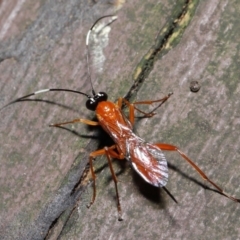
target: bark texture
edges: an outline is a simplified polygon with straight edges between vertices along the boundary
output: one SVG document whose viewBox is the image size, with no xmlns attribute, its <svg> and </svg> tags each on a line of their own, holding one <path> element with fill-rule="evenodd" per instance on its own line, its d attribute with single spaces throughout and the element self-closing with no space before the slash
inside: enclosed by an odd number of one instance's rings
<svg viewBox="0 0 240 240">
<path fill-rule="evenodd" d="M 94 74 L 93 83 L 96 92 L 106 91 L 113 102 L 120 96 L 127 96 L 131 101 L 159 99 L 169 92 L 174 92 L 173 96 L 160 108 L 156 110 L 157 114 L 152 118 L 138 119 L 135 126 L 136 132 L 147 141 L 154 143 L 162 142 L 176 145 L 204 170 L 207 175 L 232 195 L 240 197 L 240 175 L 239 171 L 240 153 L 240 127 L 239 42 L 240 36 L 239 25 L 240 3 L 236 1 L 217 0 L 191 1 L 111 1 L 103 0 L 95 1 L 85 0 L 59 1 L 55 0 L 35 1 L 25 0 L 17 1 L 9 0 L 0 2 L 0 61 L 1 83 L 0 104 L 3 106 L 14 99 L 43 88 L 68 88 L 90 93 L 90 85 L 87 73 L 85 38 L 88 30 L 96 19 L 107 14 L 118 14 L 118 20 L 110 25 L 111 29 L 101 64 L 103 68 L 102 73 Z M 0 136 L 0 198 L 0 239 L 238 239 L 240 234 L 239 220 L 240 212 L 240 205 L 205 187 L 211 187 L 176 153 L 165 153 L 171 171 L 167 188 L 180 203 L 175 204 L 166 193 L 145 183 L 125 162 L 115 160 L 113 165 L 119 180 L 119 190 L 124 221 L 118 222 L 114 186 L 105 157 L 98 158 L 94 165 L 97 176 L 97 195 L 94 205 L 89 209 L 85 208 L 92 196 L 92 188 L 88 183 L 89 175 L 86 169 L 89 153 L 111 143 L 100 129 L 79 124 L 71 125 L 64 129 L 48 128 L 48 124 L 79 118 L 94 119 L 94 113 L 85 109 L 85 97 L 67 93 L 47 93 L 32 100 L 15 103 L 1 110 Z M 191 81 L 198 81 L 202 88 L 196 93 L 190 91 Z M 146 111 L 151 110 L 154 106 L 140 108 Z"/>
</svg>

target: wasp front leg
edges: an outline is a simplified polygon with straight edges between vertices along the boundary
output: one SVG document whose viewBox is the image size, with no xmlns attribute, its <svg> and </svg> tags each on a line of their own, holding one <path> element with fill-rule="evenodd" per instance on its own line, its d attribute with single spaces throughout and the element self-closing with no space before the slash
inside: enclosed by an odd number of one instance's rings
<svg viewBox="0 0 240 240">
<path fill-rule="evenodd" d="M 59 123 L 53 124 L 48 125 L 51 127 L 58 127 L 69 124 L 77 123 L 82 122 L 80 123 L 84 123 L 88 125 L 94 126 L 98 126 L 100 124 L 97 122 L 86 119 L 76 119 L 66 122 Z"/>
<path fill-rule="evenodd" d="M 151 117 L 155 115 L 154 110 L 148 113 L 145 112 L 137 108 L 135 105 L 141 105 L 145 104 L 150 105 L 154 103 L 160 102 L 160 103 L 155 109 L 159 108 L 162 104 L 168 100 L 168 98 L 173 94 L 172 92 L 168 94 L 168 95 L 161 99 L 155 100 L 150 100 L 142 101 L 131 103 L 125 99 L 123 98 L 119 98 L 117 104 L 121 109 L 122 106 L 124 102 L 128 107 L 129 109 L 129 120 L 133 126 L 135 120 L 135 116 L 134 112 L 135 110 L 141 113 L 146 117 Z"/>
</svg>

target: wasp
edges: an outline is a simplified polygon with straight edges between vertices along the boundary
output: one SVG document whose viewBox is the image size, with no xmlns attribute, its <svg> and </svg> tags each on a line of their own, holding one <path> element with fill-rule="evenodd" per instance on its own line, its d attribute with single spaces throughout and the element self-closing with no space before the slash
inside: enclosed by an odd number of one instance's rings
<svg viewBox="0 0 240 240">
<path fill-rule="evenodd" d="M 97 20 L 93 25 L 89 31 L 86 38 L 87 52 L 87 57 L 88 73 L 92 89 L 92 94 L 90 95 L 80 91 L 69 89 L 52 88 L 48 89 L 44 89 L 34 92 L 22 97 L 18 98 L 4 106 L 5 107 L 9 105 L 23 100 L 32 96 L 48 92 L 57 92 L 61 91 L 65 92 L 69 92 L 85 96 L 87 98 L 86 105 L 87 109 L 95 112 L 98 121 L 94 121 L 86 119 L 80 118 L 65 122 L 50 124 L 49 127 L 59 127 L 67 124 L 82 123 L 92 126 L 101 126 L 110 136 L 115 141 L 113 145 L 90 153 L 89 158 L 89 163 L 93 181 L 93 194 L 89 207 L 94 203 L 96 196 L 96 177 L 93 166 L 93 162 L 95 158 L 102 155 L 106 156 L 113 180 L 114 180 L 117 199 L 118 219 L 122 221 L 122 213 L 118 188 L 118 181 L 112 165 L 112 159 L 126 160 L 129 161 L 133 169 L 148 183 L 156 187 L 160 187 L 165 188 L 168 180 L 168 165 L 163 151 L 173 151 L 178 153 L 186 161 L 192 166 L 194 170 L 198 172 L 201 177 L 212 185 L 223 195 L 236 202 L 240 202 L 240 200 L 224 192 L 216 183 L 209 179 L 205 173 L 183 152 L 177 147 L 173 145 L 165 143 L 148 143 L 134 133 L 133 129 L 135 118 L 135 111 L 137 111 L 145 117 L 153 117 L 155 113 L 153 112 L 146 113 L 139 109 L 136 105 L 150 105 L 154 103 L 159 103 L 160 106 L 169 99 L 172 94 L 172 92 L 160 99 L 156 100 L 140 101 L 131 103 L 124 98 L 119 98 L 116 103 L 109 101 L 106 93 L 102 92 L 96 93 L 93 88 L 89 66 L 89 54 L 88 45 L 91 32 L 95 26 L 102 18 L 111 17 L 115 20 L 114 16 L 108 15 Z M 129 110 L 129 115 L 127 118 L 122 110 L 124 104 Z"/>
</svg>

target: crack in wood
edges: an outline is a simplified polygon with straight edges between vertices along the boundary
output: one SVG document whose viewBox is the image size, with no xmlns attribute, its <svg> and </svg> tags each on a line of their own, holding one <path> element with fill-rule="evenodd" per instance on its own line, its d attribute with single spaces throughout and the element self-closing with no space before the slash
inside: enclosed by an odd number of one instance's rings
<svg viewBox="0 0 240 240">
<path fill-rule="evenodd" d="M 171 49 L 179 43 L 185 29 L 189 24 L 194 15 L 197 5 L 198 7 L 199 0 L 186 0 L 181 8 L 181 12 L 177 11 L 173 13 L 173 20 L 165 24 L 165 25 L 159 32 L 154 45 L 153 45 L 143 57 L 136 67 L 132 77 L 134 82 L 127 94 L 123 97 L 129 101 L 132 99 L 139 90 L 146 78 L 148 77 L 154 66 L 154 63 L 167 53 Z"/>
</svg>

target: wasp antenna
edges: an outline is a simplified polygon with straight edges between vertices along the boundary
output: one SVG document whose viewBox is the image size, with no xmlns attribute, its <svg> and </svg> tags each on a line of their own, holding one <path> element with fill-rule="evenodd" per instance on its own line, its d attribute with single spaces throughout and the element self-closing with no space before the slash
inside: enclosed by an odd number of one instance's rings
<svg viewBox="0 0 240 240">
<path fill-rule="evenodd" d="M 93 29 L 99 21 L 103 19 L 104 18 L 111 17 L 112 19 L 111 18 L 111 23 L 117 19 L 117 16 L 115 15 L 108 15 L 104 16 L 96 20 L 88 32 L 86 38 L 87 55 L 87 64 L 88 74 L 89 80 L 91 84 L 92 92 L 93 96 L 97 95 L 96 94 L 93 87 L 90 71 L 90 67 L 89 60 L 90 56 L 89 51 L 89 47 L 88 49 L 90 35 Z"/>
<path fill-rule="evenodd" d="M 42 89 L 29 94 L 16 99 L 10 102 L 4 106 L 0 109 L 1 110 L 6 107 L 12 104 L 23 100 L 32 96 L 48 92 L 52 91 L 56 91 L 69 92 L 80 94 L 86 96 L 87 98 L 91 98 L 90 96 L 85 93 L 78 91 L 70 89 L 55 89 L 51 88 L 53 89 Z"/>
<path fill-rule="evenodd" d="M 114 22 L 117 18 L 117 16 L 115 15 L 107 15 L 105 16 L 104 16 L 96 20 L 90 29 L 87 34 L 86 41 L 86 46 L 88 46 L 89 42 L 89 40 L 91 32 L 96 25 L 99 21 L 105 18 L 111 17 L 112 18 L 110 23 Z"/>
</svg>

